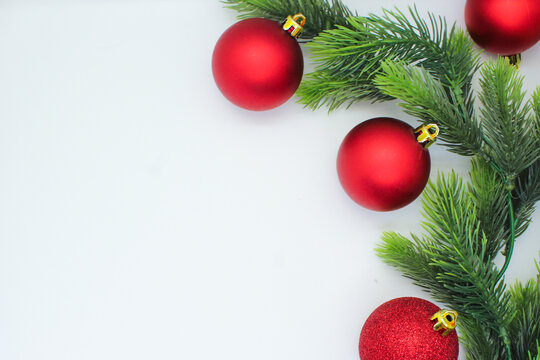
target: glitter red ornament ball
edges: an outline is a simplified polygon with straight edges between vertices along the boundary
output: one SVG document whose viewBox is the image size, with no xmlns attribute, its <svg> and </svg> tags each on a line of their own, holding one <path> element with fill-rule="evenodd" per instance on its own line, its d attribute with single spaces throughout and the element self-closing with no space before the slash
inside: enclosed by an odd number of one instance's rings
<svg viewBox="0 0 540 360">
<path fill-rule="evenodd" d="M 531 47 L 540 40 L 540 0 L 467 0 L 465 10 L 465 20 L 468 31 L 475 42 L 481 47 L 488 51 L 502 55 L 513 55 L 521 53 Z"/>
<path fill-rule="evenodd" d="M 358 204 L 369 209 L 377 211 L 389 211 L 398 209 L 412 202 L 421 194 L 429 178 L 431 163 L 430 156 L 426 147 L 433 142 L 439 131 L 437 126 L 433 124 L 420 128 L 416 130 L 403 121 L 391 118 L 374 118 L 360 124 L 351 130 L 342 142 L 337 159 L 337 168 L 339 179 L 346 193 Z"/>
<path fill-rule="evenodd" d="M 240 21 L 232 26 L 223 33 L 215 47 L 212 60 L 212 68 L 215 81 L 218 87 L 225 97 L 236 105 L 245 109 L 258 111 L 272 109 L 282 104 L 292 97 L 299 85 L 303 75 L 303 56 L 299 45 L 295 37 L 300 35 L 305 19 L 303 15 L 298 14 L 293 17 L 288 17 L 284 24 L 262 18 L 254 18 Z"/>
<path fill-rule="evenodd" d="M 369 316 L 362 329 L 359 344 L 360 360 L 457 360 L 459 351 L 458 337 L 454 329 L 456 325 L 457 313 L 447 310 L 442 310 L 433 303 L 419 298 L 409 297 L 404 297 L 391 300 L 381 305 Z"/>
</svg>

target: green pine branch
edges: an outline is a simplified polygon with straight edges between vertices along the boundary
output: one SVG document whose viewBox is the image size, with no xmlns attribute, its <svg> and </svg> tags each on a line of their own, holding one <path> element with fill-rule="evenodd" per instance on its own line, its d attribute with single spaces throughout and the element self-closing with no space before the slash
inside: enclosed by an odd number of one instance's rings
<svg viewBox="0 0 540 360">
<path fill-rule="evenodd" d="M 478 222 L 488 241 L 486 254 L 492 259 L 503 248 L 511 235 L 509 219 L 508 192 L 505 188 L 505 180 L 488 162 L 481 158 L 477 157 L 471 160 L 470 183 L 467 187 L 476 206 Z M 515 238 L 521 236 L 527 228 L 535 209 L 535 204 L 540 198 L 540 161 L 538 161 L 521 174 L 517 181 L 517 186 L 511 194 L 515 218 Z"/>
<path fill-rule="evenodd" d="M 372 14 L 366 17 L 349 17 L 347 26 L 338 26 L 337 29 L 324 31 L 309 44 L 314 59 L 318 64 L 316 71 L 311 74 L 307 74 L 297 93 L 300 97 L 300 103 L 314 109 L 326 105 L 332 110 L 342 105 L 348 105 L 362 100 L 383 101 L 393 98 L 383 93 L 373 82 L 381 70 L 381 64 L 388 59 L 409 64 L 421 65 L 451 92 L 459 93 L 466 100 L 470 93 L 472 77 L 478 66 L 478 55 L 473 49 L 472 43 L 468 36 L 454 26 L 449 29 L 445 21 L 441 18 L 428 13 L 428 21 L 423 19 L 415 8 L 410 8 L 408 16 L 398 10 L 391 11 L 385 9 L 382 16 Z M 465 108 L 461 110 L 470 113 L 473 107 Z"/>
<path fill-rule="evenodd" d="M 486 245 L 486 258 L 483 260 L 493 259 L 500 250 L 504 247 L 506 240 L 510 235 L 510 231 L 508 219 L 508 209 L 507 194 L 504 181 L 499 173 L 494 170 L 492 166 L 484 160 L 480 158 L 473 158 L 471 163 L 470 178 L 470 182 L 468 185 L 468 191 L 475 206 L 476 212 L 477 220 L 482 231 L 489 240 Z"/>
<path fill-rule="evenodd" d="M 376 249 L 377 253 L 388 263 L 401 271 L 404 276 L 410 279 L 417 285 L 428 291 L 440 287 L 437 277 L 438 273 L 437 269 L 432 266 L 430 253 L 423 251 L 429 247 L 429 241 L 411 234 L 411 241 L 406 237 L 400 234 L 393 232 L 385 232 L 382 237 L 384 243 Z"/>
<path fill-rule="evenodd" d="M 347 26 L 347 17 L 355 15 L 339 0 L 332 0 L 331 2 L 322 0 L 313 0 L 309 1 L 297 0 L 222 0 L 227 7 L 236 10 L 239 14 L 240 19 L 259 17 L 268 18 L 275 21 L 282 22 L 290 15 L 301 13 L 306 17 L 306 22 L 301 38 L 309 40 L 324 30 L 331 29 L 338 25 Z"/>
<path fill-rule="evenodd" d="M 447 177 L 440 175 L 435 183 L 430 183 L 426 189 L 423 201 L 423 209 L 426 220 L 423 224 L 426 234 L 421 237 L 413 236 L 410 240 L 398 234 L 386 232 L 383 236 L 383 243 L 376 251 L 384 261 L 400 269 L 405 275 L 431 293 L 435 299 L 452 305 L 452 308 L 466 316 L 480 321 L 496 331 L 506 326 L 505 317 L 509 299 L 505 292 L 505 284 L 497 279 L 498 272 L 491 261 L 484 261 L 487 249 L 487 240 L 477 225 L 475 205 L 459 178 L 454 173 Z"/>
<path fill-rule="evenodd" d="M 483 144 L 481 128 L 475 119 L 471 99 L 463 98 L 461 88 L 464 84 L 448 85 L 452 81 L 448 79 L 446 84 L 439 80 L 430 72 L 421 66 L 408 65 L 402 62 L 388 60 L 381 63 L 381 70 L 374 80 L 374 84 L 382 93 L 400 100 L 400 105 L 406 113 L 418 118 L 424 123 L 437 123 L 441 129 L 440 138 L 450 151 L 466 156 L 470 156 L 480 153 Z"/>
<path fill-rule="evenodd" d="M 504 282 L 493 262 L 488 240 L 479 221 L 478 201 L 469 189 L 474 185 L 464 186 L 461 180 L 453 173 L 447 177 L 440 175 L 435 183 L 430 183 L 424 192 L 423 203 L 423 210 L 425 234 L 421 237 L 412 234 L 410 239 L 395 233 L 385 233 L 382 238 L 382 242 L 376 251 L 385 262 L 399 269 L 407 277 L 430 293 L 437 300 L 447 304 L 460 313 L 461 326 L 464 342 L 469 350 L 468 359 L 498 359 L 504 356 L 526 354 L 531 350 L 531 341 L 537 334 L 537 328 L 530 325 L 530 321 L 539 315 L 536 306 L 525 307 L 524 304 L 533 302 L 540 307 L 540 303 L 537 292 L 538 281 L 531 281 L 524 287 L 515 286 L 511 291 L 507 291 Z M 478 172 L 481 163 L 477 161 L 473 171 Z M 516 314 L 520 314 L 522 321 L 516 323 Z M 500 196 L 504 200 L 504 191 Z M 502 200 L 500 206 L 504 206 Z"/>
<path fill-rule="evenodd" d="M 525 102 L 525 93 L 523 89 L 523 76 L 519 75 L 518 70 L 504 59 L 500 57 L 496 64 L 489 60 L 482 70 L 480 82 L 482 90 L 479 97 L 482 106 L 480 116 L 484 131 L 484 137 L 487 144 L 486 151 L 491 159 L 504 174 L 508 183 L 509 189 L 513 189 L 515 178 L 540 158 L 540 144 L 536 127 L 537 119 L 532 111 L 531 102 Z"/>
</svg>

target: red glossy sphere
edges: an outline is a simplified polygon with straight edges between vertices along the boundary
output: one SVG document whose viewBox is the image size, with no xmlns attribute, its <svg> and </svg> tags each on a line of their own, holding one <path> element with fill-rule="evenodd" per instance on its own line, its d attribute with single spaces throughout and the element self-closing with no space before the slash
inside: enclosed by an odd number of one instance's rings
<svg viewBox="0 0 540 360">
<path fill-rule="evenodd" d="M 512 55 L 521 53 L 531 47 L 540 40 L 540 0 L 467 0 L 465 10 L 465 20 L 468 31 L 475 42 L 481 47 L 488 51 L 502 55 Z"/>
<path fill-rule="evenodd" d="M 379 211 L 389 211 L 398 209 L 410 203 L 420 195 L 429 178 L 431 162 L 429 153 L 422 145 L 418 143 L 412 127 L 406 123 L 392 118 L 374 118 L 358 125 L 349 132 L 340 147 L 337 159 L 337 170 L 340 181 L 347 194 L 360 205 L 369 209 Z"/>
<path fill-rule="evenodd" d="M 285 31 L 279 23 L 264 18 L 254 18 L 238 22 L 225 31 L 218 41 L 215 47 L 212 60 L 213 75 L 217 85 L 226 98 L 236 105 L 249 110 L 266 110 L 274 108 L 282 104 L 292 97 L 299 85 L 303 74 L 303 56 L 298 42 Z"/>
<path fill-rule="evenodd" d="M 391 300 L 381 305 L 369 316 L 362 329 L 359 344 L 360 360 L 454 360 L 458 358 L 459 348 L 457 332 L 453 331 L 445 337 L 441 333 L 433 330 L 434 323 L 429 319 L 441 308 L 430 302 L 419 298 L 405 297 Z"/>
</svg>

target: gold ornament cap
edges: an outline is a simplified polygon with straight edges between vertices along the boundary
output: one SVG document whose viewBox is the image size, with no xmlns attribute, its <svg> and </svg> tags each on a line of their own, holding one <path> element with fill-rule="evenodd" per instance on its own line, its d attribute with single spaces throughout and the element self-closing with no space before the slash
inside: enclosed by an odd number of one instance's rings
<svg viewBox="0 0 540 360">
<path fill-rule="evenodd" d="M 283 24 L 283 29 L 287 32 L 294 38 L 298 38 L 301 34 L 303 31 L 303 26 L 305 25 L 306 19 L 304 15 L 300 13 L 293 16 L 289 15 Z"/>
<path fill-rule="evenodd" d="M 517 54 L 504 56 L 509 62 L 511 65 L 515 66 L 516 69 L 519 69 L 520 64 L 522 60 L 522 56 L 521 53 L 519 53 Z"/>
<path fill-rule="evenodd" d="M 417 137 L 417 141 L 421 144 L 426 148 L 430 146 L 436 141 L 436 137 L 440 134 L 440 130 L 437 124 L 429 124 L 427 125 L 423 125 L 414 130 Z"/>
<path fill-rule="evenodd" d="M 444 330 L 441 336 L 446 336 L 454 330 L 457 325 L 457 320 L 458 314 L 456 311 L 450 310 L 441 309 L 431 317 L 431 321 L 436 320 L 436 322 L 433 327 L 433 330 L 439 332 L 440 330 Z"/>
</svg>

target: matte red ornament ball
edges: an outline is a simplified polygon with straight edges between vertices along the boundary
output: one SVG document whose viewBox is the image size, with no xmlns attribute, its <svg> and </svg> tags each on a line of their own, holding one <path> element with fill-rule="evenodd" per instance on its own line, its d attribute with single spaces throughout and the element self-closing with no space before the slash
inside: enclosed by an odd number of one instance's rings
<svg viewBox="0 0 540 360">
<path fill-rule="evenodd" d="M 403 121 L 391 118 L 373 118 L 358 125 L 350 131 L 343 141 L 339 150 L 337 160 L 337 170 L 339 179 L 346 193 L 357 203 L 366 208 L 377 211 L 389 211 L 398 209 L 410 203 L 420 195 L 428 181 L 431 165 L 429 152 L 419 143 L 412 127 Z"/>
<path fill-rule="evenodd" d="M 226 30 L 219 39 L 215 47 L 212 60 L 213 73 L 216 84 L 225 97 L 233 103 L 245 109 L 258 111 L 272 109 L 282 104 L 292 97 L 299 85 L 302 78 L 304 65 L 302 53 L 297 40 L 287 33 L 280 23 L 265 18 L 253 18 L 238 22 Z"/>
<path fill-rule="evenodd" d="M 465 8 L 465 20 L 467 28 L 472 38 L 479 46 L 490 52 L 502 55 L 512 55 L 521 53 L 531 47 L 540 40 L 540 0 L 467 0 Z"/>
<path fill-rule="evenodd" d="M 409 297 L 392 299 L 378 307 L 367 319 L 361 331 L 359 343 L 360 360 L 457 360 L 459 352 L 458 334 L 454 331 L 445 336 L 433 329 L 434 322 L 429 319 L 441 308 L 430 302 L 419 298 Z"/>
</svg>

